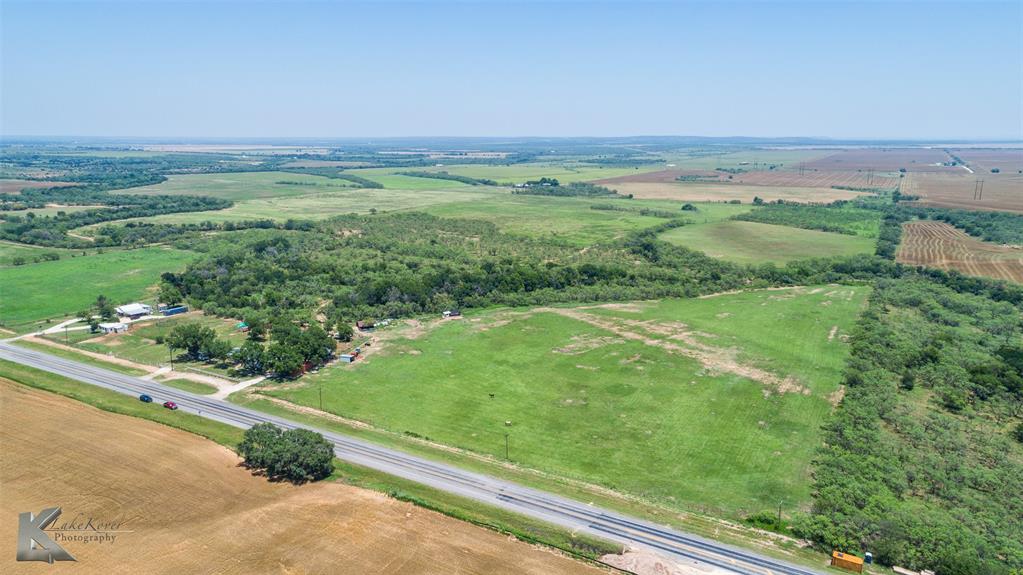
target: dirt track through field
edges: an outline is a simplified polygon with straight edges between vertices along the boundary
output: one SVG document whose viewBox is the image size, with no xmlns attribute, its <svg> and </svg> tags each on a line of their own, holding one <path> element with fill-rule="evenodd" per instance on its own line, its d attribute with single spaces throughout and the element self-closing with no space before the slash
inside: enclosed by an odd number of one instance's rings
<svg viewBox="0 0 1023 575">
<path fill-rule="evenodd" d="M 0 379 L 0 482 L 4 486 L 0 500 L 0 540 L 10 542 L 10 556 L 3 560 L 4 573 L 64 572 L 70 566 L 76 573 L 290 573 L 479 573 L 596 574 L 604 571 L 546 550 L 369 491 L 337 483 L 322 483 L 298 487 L 268 482 L 238 466 L 239 458 L 228 449 L 189 433 L 139 419 L 104 412 L 71 400 Z M 18 514 L 54 506 L 63 508 L 59 521 L 91 516 L 100 521 L 124 521 L 113 543 L 71 541 L 63 546 L 78 559 L 72 566 L 13 561 Z"/>
<path fill-rule="evenodd" d="M 915 221 L 904 224 L 902 240 L 897 252 L 897 262 L 949 270 L 955 270 L 968 275 L 997 278 L 1023 283 L 1023 249 L 998 245 L 981 241 L 946 223 L 934 221 Z"/>
</svg>

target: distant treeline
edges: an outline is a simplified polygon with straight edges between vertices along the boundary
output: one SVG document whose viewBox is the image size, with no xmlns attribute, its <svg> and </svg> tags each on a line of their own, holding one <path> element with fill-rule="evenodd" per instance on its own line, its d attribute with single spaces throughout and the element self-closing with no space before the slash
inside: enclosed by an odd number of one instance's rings
<svg viewBox="0 0 1023 575">
<path fill-rule="evenodd" d="M 500 185 L 495 180 L 476 178 L 452 174 L 445 171 L 432 172 L 428 171 L 402 171 L 395 174 L 421 178 L 428 178 L 455 181 L 475 186 L 480 185 L 486 185 L 495 186 Z"/>
<path fill-rule="evenodd" d="M 314 167 L 310 168 L 282 168 L 281 171 L 302 174 L 320 176 L 333 179 L 339 179 L 352 182 L 363 188 L 383 189 L 384 185 L 378 182 L 355 175 L 346 173 L 339 168 L 321 167 Z"/>
</svg>

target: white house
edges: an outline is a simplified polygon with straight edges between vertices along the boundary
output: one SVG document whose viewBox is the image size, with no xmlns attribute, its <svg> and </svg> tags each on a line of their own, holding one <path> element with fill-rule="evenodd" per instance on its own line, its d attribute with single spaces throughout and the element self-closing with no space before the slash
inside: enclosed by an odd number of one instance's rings
<svg viewBox="0 0 1023 575">
<path fill-rule="evenodd" d="M 122 333 L 127 332 L 129 327 L 126 323 L 117 322 L 115 323 L 100 323 L 99 326 L 100 330 L 105 334 L 116 333 Z"/>
<path fill-rule="evenodd" d="M 115 308 L 116 313 L 120 316 L 125 316 L 130 317 L 133 319 L 151 314 L 152 310 L 151 306 L 137 302 L 128 304 Z"/>
</svg>

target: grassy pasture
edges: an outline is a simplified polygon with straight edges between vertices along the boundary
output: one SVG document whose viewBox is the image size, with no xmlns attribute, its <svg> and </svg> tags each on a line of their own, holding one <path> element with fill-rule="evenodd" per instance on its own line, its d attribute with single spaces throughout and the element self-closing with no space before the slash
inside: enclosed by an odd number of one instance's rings
<svg viewBox="0 0 1023 575">
<path fill-rule="evenodd" d="M 193 252 L 155 247 L 136 250 L 116 251 L 82 257 L 64 258 L 58 261 L 38 263 L 4 269 L 0 277 L 0 319 L 7 327 L 25 332 L 36 327 L 32 322 L 45 319 L 61 317 L 80 311 L 93 303 L 98 295 L 103 294 L 117 304 L 145 297 L 147 288 L 156 285 L 162 272 L 179 270 L 196 256 Z"/>
<path fill-rule="evenodd" d="M 584 198 L 566 198 L 505 194 L 490 195 L 476 200 L 433 205 L 422 211 L 443 217 L 480 219 L 493 222 L 504 232 L 532 237 L 565 241 L 575 245 L 583 246 L 603 241 L 611 241 L 629 231 L 657 225 L 667 221 L 663 218 L 640 215 L 637 210 L 644 208 L 671 210 L 681 215 L 680 204 L 667 202 L 646 202 Z M 590 206 L 607 203 L 635 211 L 594 210 Z"/>
<path fill-rule="evenodd" d="M 732 516 L 775 507 L 780 502 L 790 511 L 806 502 L 810 494 L 809 465 L 818 441 L 818 429 L 832 408 L 829 398 L 837 389 L 847 348 L 840 337 L 851 328 L 869 290 L 862 287 L 830 287 L 814 289 L 751 292 L 709 298 L 638 304 L 635 309 L 561 308 L 550 310 L 499 310 L 472 314 L 464 320 L 440 322 L 421 335 L 409 327 L 377 343 L 375 354 L 355 365 L 331 367 L 289 388 L 264 387 L 259 392 L 300 404 L 317 407 L 321 385 L 324 410 L 385 429 L 503 458 L 507 433 L 510 460 L 525 466 L 606 486 L 675 508 L 699 509 Z M 691 329 L 700 342 L 742 362 L 792 379 L 807 392 L 777 394 L 761 383 L 661 346 L 678 340 L 634 326 L 657 345 L 629 338 L 617 330 L 628 320 L 651 321 L 654 328 Z M 614 330 L 591 323 L 604 320 L 616 322 Z"/>
<path fill-rule="evenodd" d="M 328 179 L 324 177 L 284 172 L 242 172 L 238 173 L 171 175 L 164 183 L 133 188 L 119 192 L 124 194 L 189 195 L 208 196 L 238 201 L 269 198 L 300 196 L 325 191 L 331 191 L 347 185 L 345 181 Z M 278 184 L 279 182 L 301 182 L 309 185 Z"/>
<path fill-rule="evenodd" d="M 0 241 L 0 267 L 9 266 L 13 265 L 14 259 L 19 257 L 25 259 L 27 263 L 24 265 L 33 265 L 33 259 L 45 253 L 53 253 L 58 254 L 61 258 L 70 257 L 71 255 L 80 256 L 84 252 L 81 250 L 70 250 L 59 248 L 53 248 L 30 245 L 4 241 Z"/>
<path fill-rule="evenodd" d="M 696 250 L 704 252 L 713 257 L 745 264 L 773 263 L 782 264 L 799 259 L 872 253 L 877 240 L 871 238 L 753 222 L 726 220 L 702 225 L 686 226 L 670 230 L 661 235 L 661 239 Z"/>
</svg>

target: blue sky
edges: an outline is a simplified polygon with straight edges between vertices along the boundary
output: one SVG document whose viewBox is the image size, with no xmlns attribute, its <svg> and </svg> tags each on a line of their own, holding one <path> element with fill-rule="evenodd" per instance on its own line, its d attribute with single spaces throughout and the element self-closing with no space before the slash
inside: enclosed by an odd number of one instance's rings
<svg viewBox="0 0 1023 575">
<path fill-rule="evenodd" d="M 6 135 L 269 137 L 730 135 L 859 138 L 1023 138 L 1023 3 L 675 2 L 671 3 L 347 2 L 230 2 L 197 4 L 178 2 L 24 2 L 5 0 L 0 5 L 2 53 L 0 131 Z"/>
</svg>

